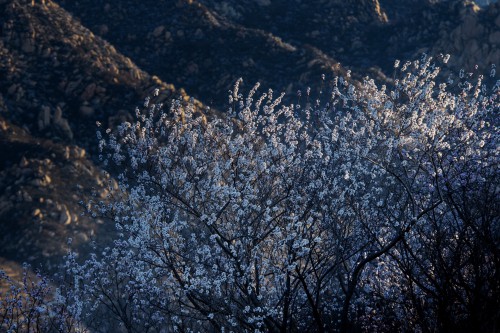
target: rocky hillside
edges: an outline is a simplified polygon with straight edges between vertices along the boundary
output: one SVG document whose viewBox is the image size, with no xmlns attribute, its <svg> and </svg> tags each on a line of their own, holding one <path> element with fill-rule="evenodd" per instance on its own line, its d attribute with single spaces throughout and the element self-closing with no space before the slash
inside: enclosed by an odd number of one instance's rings
<svg viewBox="0 0 500 333">
<path fill-rule="evenodd" d="M 191 1 L 165 1 L 161 2 L 149 0 L 138 2 L 132 0 L 106 3 L 93 0 L 77 1 L 61 1 L 62 5 L 69 10 L 96 33 L 101 35 L 132 59 L 142 68 L 182 87 L 211 106 L 222 107 L 226 99 L 227 90 L 240 77 L 244 77 L 246 82 L 252 85 L 259 80 L 264 86 L 277 88 L 290 92 L 295 90 L 294 85 L 305 85 L 319 82 L 321 74 L 341 71 L 338 61 L 326 55 L 319 49 L 311 45 L 298 45 L 294 40 L 285 40 L 264 27 L 246 25 L 234 20 L 203 2 Z"/>
<path fill-rule="evenodd" d="M 108 127 L 131 118 L 136 105 L 156 88 L 162 89 L 156 101 L 168 101 L 175 96 L 188 100 L 187 92 L 207 105 L 223 110 L 227 92 L 238 77 L 243 77 L 248 86 L 259 80 L 265 87 L 288 92 L 292 99 L 296 90 L 309 86 L 317 87 L 323 73 L 330 77 L 350 69 L 355 79 L 369 74 L 382 81 L 390 81 L 394 59 L 413 59 L 421 53 L 452 53 L 452 68 L 473 68 L 477 62 L 484 69 L 500 62 L 500 7 L 498 3 L 481 8 L 469 1 L 389 0 L 332 1 L 320 0 L 206 0 L 136 1 L 60 0 L 54 1 L 0 0 L 0 226 L 0 263 L 28 261 L 55 265 L 64 253 L 67 239 L 71 237 L 75 246 L 88 246 L 93 238 L 105 238 L 113 228 L 103 220 L 93 220 L 81 215 L 81 203 L 95 196 L 104 200 L 115 185 L 100 169 L 95 152 L 96 120 Z M 201 110 L 205 107 L 196 101 Z"/>
<path fill-rule="evenodd" d="M 0 70 L 2 77 L 0 84 L 3 111 L 9 114 L 9 120 L 20 126 L 24 126 L 33 134 L 66 142 L 74 142 L 83 146 L 89 137 L 89 130 L 94 130 L 96 120 L 107 123 L 118 116 L 127 117 L 126 113 L 143 98 L 157 87 L 163 90 L 159 100 L 167 100 L 176 93 L 175 88 L 150 75 L 139 68 L 128 58 L 117 52 L 115 48 L 83 26 L 68 13 L 52 1 L 43 6 L 38 4 L 31 6 L 23 1 L 3 1 L 0 8 L 3 22 L 0 49 L 2 59 Z"/>
<path fill-rule="evenodd" d="M 484 70 L 493 65 L 499 66 L 500 56 L 500 4 L 498 2 L 482 9 L 473 4 L 456 4 L 453 8 L 458 14 L 458 24 L 452 26 L 448 29 L 439 31 L 439 40 L 431 47 L 432 52 L 446 52 L 454 55 L 451 61 L 455 68 L 460 68 L 472 69 L 478 64 L 480 70 Z"/>
<path fill-rule="evenodd" d="M 2 230 L 0 237 L 0 257 L 21 262 L 26 261 L 48 265 L 56 263 L 65 252 L 66 240 L 71 237 L 75 246 L 86 244 L 93 238 L 109 233 L 101 230 L 112 230 L 101 220 L 96 222 L 81 216 L 83 210 L 80 204 L 95 196 L 105 199 L 114 183 L 95 164 L 96 120 L 110 126 L 132 118 L 134 107 L 157 87 L 161 91 L 156 101 L 167 101 L 174 96 L 188 98 L 183 89 L 179 90 L 140 69 L 128 58 L 122 55 L 111 45 L 91 32 L 55 3 L 49 2 L 43 5 L 14 0 L 0 2 L 1 33 L 0 47 L 0 223 Z"/>
<path fill-rule="evenodd" d="M 95 33 L 106 39 L 141 67 L 165 80 L 180 85 L 207 103 L 222 107 L 227 89 L 231 87 L 237 77 L 244 77 L 248 85 L 260 80 L 263 85 L 291 92 L 309 85 L 318 86 L 320 73 L 328 74 L 347 67 L 360 76 L 368 73 L 381 79 L 392 72 L 392 66 L 395 59 L 412 59 L 424 52 L 432 54 L 456 53 L 455 68 L 474 66 L 480 58 L 487 67 L 499 60 L 498 44 L 494 36 L 499 27 L 494 23 L 499 14 L 499 3 L 480 9 L 471 1 L 391 0 L 336 1 L 266 0 L 216 1 L 212 0 L 140 1 L 101 2 L 94 0 L 60 1 L 61 5 L 70 11 Z"/>
</svg>

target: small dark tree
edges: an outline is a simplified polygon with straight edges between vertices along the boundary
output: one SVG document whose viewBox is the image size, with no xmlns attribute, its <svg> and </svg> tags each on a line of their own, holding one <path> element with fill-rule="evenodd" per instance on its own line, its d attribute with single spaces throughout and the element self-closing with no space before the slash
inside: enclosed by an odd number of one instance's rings
<svg viewBox="0 0 500 333">
<path fill-rule="evenodd" d="M 31 273 L 29 266 L 25 265 L 23 268 L 21 281 L 14 280 L 0 270 L 0 331 L 12 333 L 35 333 L 58 332 L 63 333 L 82 332 L 86 332 L 85 328 L 74 314 L 78 313 L 78 304 L 71 301 L 71 293 L 69 293 L 62 287 L 54 290 L 51 286 L 51 282 L 44 276 L 39 273 Z"/>
</svg>

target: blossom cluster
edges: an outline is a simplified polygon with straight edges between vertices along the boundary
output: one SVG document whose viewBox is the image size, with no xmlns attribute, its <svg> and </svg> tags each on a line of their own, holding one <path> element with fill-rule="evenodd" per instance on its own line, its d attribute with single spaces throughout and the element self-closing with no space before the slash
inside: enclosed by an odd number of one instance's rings
<svg viewBox="0 0 500 333">
<path fill-rule="evenodd" d="M 200 114 L 192 103 L 173 101 L 168 111 L 147 99 L 144 108 L 136 110 L 136 122 L 124 124 L 99 136 L 103 162 L 118 173 L 119 187 L 110 203 L 98 202 L 90 204 L 91 211 L 115 224 L 118 236 L 113 245 L 80 264 L 71 254 L 66 267 L 74 276 L 75 291 L 90 317 L 106 312 L 125 331 L 186 332 L 209 331 L 236 332 L 348 330 L 359 325 L 366 330 L 434 330 L 453 327 L 474 316 L 466 306 L 483 299 L 490 302 L 497 269 L 490 261 L 499 259 L 498 198 L 498 84 L 488 90 L 479 76 L 472 84 L 467 76 L 448 79 L 448 83 L 438 82 L 440 70 L 431 57 L 404 64 L 392 86 L 378 86 L 370 77 L 358 84 L 349 77 L 331 79 L 328 101 L 286 106 L 272 90 L 259 94 L 258 83 L 245 97 L 240 92 L 241 79 L 230 93 L 228 111 L 221 115 Z M 451 307 L 440 308 L 446 283 L 454 293 Z M 487 283 L 486 291 L 469 296 L 482 282 Z M 445 309 L 451 318 L 438 317 Z"/>
</svg>

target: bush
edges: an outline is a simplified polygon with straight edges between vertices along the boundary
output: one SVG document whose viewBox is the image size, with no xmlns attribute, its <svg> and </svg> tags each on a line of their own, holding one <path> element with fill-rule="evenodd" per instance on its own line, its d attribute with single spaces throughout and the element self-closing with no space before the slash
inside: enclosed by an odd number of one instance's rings
<svg viewBox="0 0 500 333">
<path fill-rule="evenodd" d="M 25 265 L 23 268 L 21 281 L 16 281 L 11 278 L 4 272 L 0 269 L 0 331 L 12 333 L 17 332 L 37 333 L 58 332 L 64 333 L 73 332 L 86 332 L 86 330 L 80 322 L 73 315 L 77 313 L 74 302 L 68 302 L 71 298 L 70 295 L 64 287 L 54 290 L 51 286 L 51 281 L 39 273 L 32 273 L 29 266 Z"/>
</svg>

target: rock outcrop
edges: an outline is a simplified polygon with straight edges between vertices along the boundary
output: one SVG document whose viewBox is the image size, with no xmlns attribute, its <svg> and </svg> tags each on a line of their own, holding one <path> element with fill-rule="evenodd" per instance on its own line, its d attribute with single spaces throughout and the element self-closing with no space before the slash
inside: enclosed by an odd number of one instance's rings
<svg viewBox="0 0 500 333">
<path fill-rule="evenodd" d="M 497 2 L 486 7 L 481 8 L 473 3 L 460 3 L 455 5 L 454 9 L 459 15 L 459 24 L 448 33 L 440 32 L 440 38 L 433 48 L 433 52 L 446 52 L 455 55 L 450 61 L 457 67 L 461 67 L 469 71 L 474 70 L 476 65 L 478 65 L 478 69 L 482 74 L 493 65 L 498 66 L 500 59 L 500 3 Z"/>
<path fill-rule="evenodd" d="M 160 2 L 149 0 L 139 2 L 127 1 L 102 3 L 95 0 L 60 1 L 61 5 L 69 10 L 96 33 L 109 41 L 142 68 L 186 89 L 212 106 L 224 107 L 227 92 L 239 76 L 251 85 L 259 80 L 264 86 L 291 92 L 309 85 L 318 86 L 320 74 L 334 75 L 343 72 L 345 67 L 351 69 L 355 77 L 360 78 L 368 73 L 384 81 L 384 74 L 391 76 L 394 59 L 418 59 L 423 51 L 430 54 L 451 53 L 458 59 L 451 64 L 457 69 L 468 65 L 462 49 L 453 47 L 452 42 L 461 44 L 463 15 L 457 7 L 470 6 L 467 1 L 399 0 L 328 1 L 242 0 L 184 0 Z M 493 51 L 497 35 L 490 33 L 487 37 L 488 56 L 492 62 L 499 62 L 498 55 Z M 482 19 L 490 20 L 489 6 L 481 9 L 481 20 L 467 23 L 475 29 Z M 478 42 L 477 48 L 482 49 L 486 46 Z"/>
<path fill-rule="evenodd" d="M 95 132 L 95 120 L 100 121 L 106 126 L 110 117 L 116 116 L 120 110 L 127 109 L 131 110 L 156 88 L 160 89 L 159 101 L 166 101 L 175 96 L 185 95 L 184 91 L 176 90 L 173 85 L 167 84 L 137 67 L 130 59 L 117 52 L 114 47 L 78 23 L 70 14 L 53 2 L 31 6 L 22 1 L 5 1 L 0 6 L 2 21 L 2 32 L 0 42 L 0 77 L 0 91 L 3 101 L 3 112 L 9 114 L 9 120 L 18 125 L 26 127 L 30 133 L 52 139 L 79 144 L 89 148 L 89 133 Z"/>
<path fill-rule="evenodd" d="M 345 72 L 334 57 L 328 55 L 312 44 L 303 46 L 299 40 L 286 39 L 266 27 L 247 25 L 242 21 L 233 20 L 211 4 L 200 1 L 159 1 L 146 0 L 139 3 L 131 0 L 103 3 L 93 0 L 67 1 L 61 0 L 61 5 L 69 10 L 96 33 L 105 32 L 102 37 L 106 39 L 145 70 L 184 88 L 205 103 L 213 107 L 224 108 L 227 97 L 227 91 L 239 77 L 243 77 L 245 83 L 251 86 L 258 81 L 266 87 L 292 92 L 309 85 L 317 85 L 321 79 L 321 74 L 329 74 Z M 250 7 L 257 11 L 262 7 L 269 11 L 265 1 L 261 1 Z M 249 12 L 255 19 L 260 16 Z M 300 6 L 308 6 L 306 1 Z M 244 2 L 250 6 L 251 1 Z"/>
</svg>

